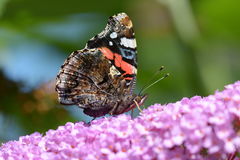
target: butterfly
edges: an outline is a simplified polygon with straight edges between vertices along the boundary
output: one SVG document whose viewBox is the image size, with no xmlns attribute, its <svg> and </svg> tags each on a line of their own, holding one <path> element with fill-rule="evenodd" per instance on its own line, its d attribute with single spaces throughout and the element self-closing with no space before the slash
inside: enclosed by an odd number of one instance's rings
<svg viewBox="0 0 240 160">
<path fill-rule="evenodd" d="M 76 105 L 83 109 L 83 112 L 88 115 L 94 117 L 99 117 L 107 114 L 114 115 L 118 115 L 131 110 L 138 106 L 142 105 L 146 99 L 148 95 L 137 95 L 133 93 L 135 87 L 137 71 L 137 48 L 132 21 L 126 13 L 119 13 L 119 14 L 109 17 L 107 24 L 104 30 L 89 40 L 84 49 L 72 52 L 61 67 L 56 79 L 56 90 L 58 94 L 58 99 L 61 104 L 68 105 Z"/>
</svg>

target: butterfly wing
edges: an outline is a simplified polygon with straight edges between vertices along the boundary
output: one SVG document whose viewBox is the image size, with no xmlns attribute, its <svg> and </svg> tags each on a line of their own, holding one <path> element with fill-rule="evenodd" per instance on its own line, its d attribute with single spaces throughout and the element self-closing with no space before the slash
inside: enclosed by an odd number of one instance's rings
<svg viewBox="0 0 240 160">
<path fill-rule="evenodd" d="M 132 22 L 127 14 L 123 13 L 120 13 L 114 16 L 113 16 L 108 19 L 108 23 L 105 29 L 100 33 L 96 36 L 89 40 L 86 47 L 89 48 L 98 48 L 108 60 L 110 60 L 112 65 L 116 68 L 118 72 L 117 73 L 125 79 L 128 87 L 131 87 L 129 95 L 130 93 L 131 95 L 135 85 L 137 70 L 137 48 Z"/>
<path fill-rule="evenodd" d="M 137 59 L 136 42 L 130 18 L 124 13 L 120 13 L 120 14 L 110 17 L 106 28 L 100 33 L 88 41 L 85 48 L 82 50 L 73 52 L 68 58 L 62 66 L 57 78 L 56 89 L 57 90 L 60 103 L 70 105 L 75 104 L 84 109 L 84 113 L 91 116 L 96 117 L 102 116 L 108 113 L 115 115 L 120 114 L 131 109 L 128 107 L 134 108 L 133 101 L 137 96 L 132 93 L 135 85 L 137 70 Z"/>
</svg>

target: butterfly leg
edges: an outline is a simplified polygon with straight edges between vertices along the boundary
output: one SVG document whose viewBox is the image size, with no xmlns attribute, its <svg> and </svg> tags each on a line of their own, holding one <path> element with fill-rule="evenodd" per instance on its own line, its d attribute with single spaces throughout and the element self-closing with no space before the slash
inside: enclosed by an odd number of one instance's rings
<svg viewBox="0 0 240 160">
<path fill-rule="evenodd" d="M 134 109 L 132 109 L 131 112 L 131 119 L 135 118 L 134 117 Z"/>
<path fill-rule="evenodd" d="M 135 99 L 133 100 L 140 112 L 142 112 L 142 110 L 139 105 L 137 101 Z"/>
<path fill-rule="evenodd" d="M 109 114 L 112 115 L 117 115 L 115 114 L 117 109 L 119 105 L 119 102 L 118 102 L 116 103 L 115 104 L 111 110 L 110 110 Z"/>
<path fill-rule="evenodd" d="M 140 112 L 142 112 L 142 110 L 139 105 L 137 101 L 134 99 L 133 101 L 137 107 Z M 134 107 L 131 111 L 131 116 L 132 120 L 134 117 L 133 112 L 134 114 Z"/>
<path fill-rule="evenodd" d="M 90 122 L 85 122 L 87 126 L 90 126 L 92 121 L 96 119 L 96 117 L 92 117 L 94 118 L 89 121 Z"/>
</svg>

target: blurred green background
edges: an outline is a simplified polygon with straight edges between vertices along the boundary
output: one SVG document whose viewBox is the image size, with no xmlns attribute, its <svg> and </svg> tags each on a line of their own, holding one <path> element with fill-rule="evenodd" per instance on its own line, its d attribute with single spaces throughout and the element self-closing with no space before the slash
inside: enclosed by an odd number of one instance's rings
<svg viewBox="0 0 240 160">
<path fill-rule="evenodd" d="M 120 12 L 126 12 L 132 19 L 136 35 L 138 47 L 138 76 L 136 94 L 147 83 L 150 78 L 163 64 L 166 68 L 160 77 L 166 72 L 172 75 L 145 91 L 150 95 L 144 106 L 156 103 L 163 104 L 179 100 L 183 97 L 190 97 L 196 95 L 206 96 L 213 93 L 217 89 L 221 90 L 226 85 L 240 79 L 240 0 L 234 0 L 131 0 L 111 1 L 113 0 L 89 1 L 71 0 L 67 1 L 51 0 L 36 1 L 32 0 L 0 0 L 0 143 L 10 140 L 18 139 L 19 136 L 29 134 L 35 131 L 43 133 L 49 129 L 55 129 L 69 121 L 87 121 L 91 119 L 83 114 L 81 109 L 74 107 L 65 107 L 58 104 L 54 87 L 56 74 L 64 60 L 72 51 L 83 48 L 89 39 L 104 29 L 107 22 L 108 17 Z"/>
</svg>

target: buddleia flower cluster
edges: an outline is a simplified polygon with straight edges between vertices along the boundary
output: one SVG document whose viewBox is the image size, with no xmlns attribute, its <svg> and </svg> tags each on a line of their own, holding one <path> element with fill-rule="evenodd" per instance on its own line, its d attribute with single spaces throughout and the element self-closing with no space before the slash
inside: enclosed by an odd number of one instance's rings
<svg viewBox="0 0 240 160">
<path fill-rule="evenodd" d="M 71 122 L 59 127 L 55 130 L 49 130 L 43 135 L 37 132 L 30 135 L 22 136 L 16 141 L 10 141 L 4 144 L 0 148 L 0 160 L 23 160 L 21 159 L 30 160 L 98 160 L 235 160 L 240 159 L 240 82 L 235 82 L 237 83 L 226 86 L 222 92 L 216 91 L 214 95 L 210 95 L 206 97 L 197 96 L 190 98 L 184 98 L 177 102 L 164 105 L 157 104 L 150 106 L 142 112 L 137 118 L 133 119 L 129 116 L 124 114 L 114 117 L 101 118 L 93 121 L 89 124 L 85 124 L 84 122 L 72 123 Z"/>
</svg>

